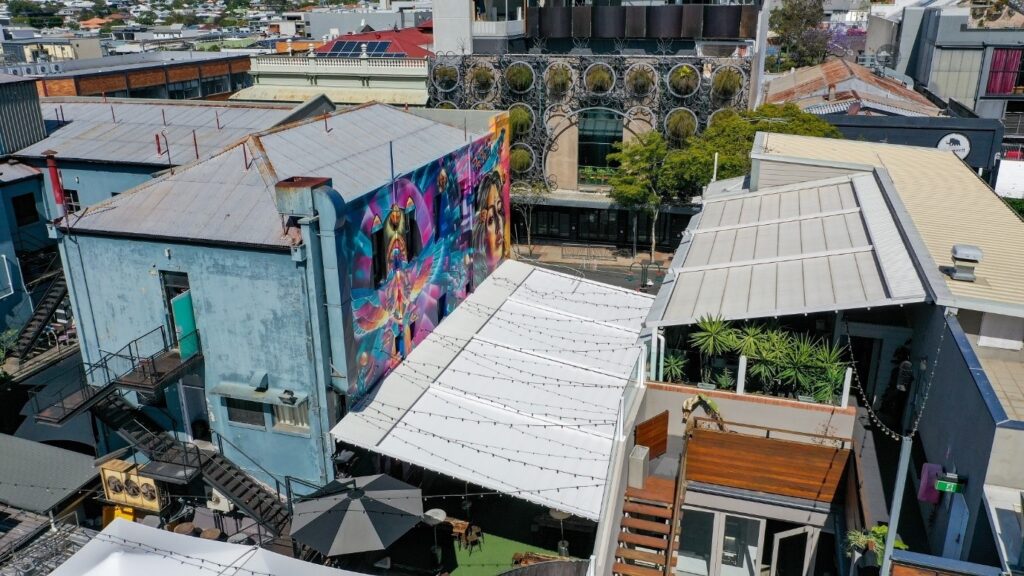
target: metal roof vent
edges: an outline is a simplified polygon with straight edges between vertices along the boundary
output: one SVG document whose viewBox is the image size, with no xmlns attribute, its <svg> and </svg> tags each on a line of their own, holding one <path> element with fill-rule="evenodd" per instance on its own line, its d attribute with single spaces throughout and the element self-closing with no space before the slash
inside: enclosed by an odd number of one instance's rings
<svg viewBox="0 0 1024 576">
<path fill-rule="evenodd" d="M 972 282 L 976 280 L 975 269 L 983 258 L 983 252 L 979 247 L 971 245 L 961 244 L 957 244 L 952 247 L 951 254 L 954 266 L 949 272 L 952 279 L 962 281 Z"/>
</svg>

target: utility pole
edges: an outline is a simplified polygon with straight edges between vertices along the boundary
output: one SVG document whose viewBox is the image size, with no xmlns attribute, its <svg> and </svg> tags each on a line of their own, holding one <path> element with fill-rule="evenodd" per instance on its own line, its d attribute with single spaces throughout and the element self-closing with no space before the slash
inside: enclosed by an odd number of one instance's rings
<svg viewBox="0 0 1024 576">
<path fill-rule="evenodd" d="M 912 445 L 912 437 L 904 435 L 901 440 L 900 456 L 892 503 L 881 571 L 879 576 L 890 576 L 892 555 L 897 534 L 904 492 Z"/>
</svg>

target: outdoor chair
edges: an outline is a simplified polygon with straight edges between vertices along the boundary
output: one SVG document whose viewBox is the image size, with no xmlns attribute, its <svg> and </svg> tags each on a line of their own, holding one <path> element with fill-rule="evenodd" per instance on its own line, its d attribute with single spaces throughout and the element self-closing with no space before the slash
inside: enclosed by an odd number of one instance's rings
<svg viewBox="0 0 1024 576">
<path fill-rule="evenodd" d="M 465 537 L 466 543 L 466 547 L 470 555 L 471 555 L 474 546 L 478 546 L 482 551 L 483 534 L 479 526 L 471 526 Z"/>
</svg>

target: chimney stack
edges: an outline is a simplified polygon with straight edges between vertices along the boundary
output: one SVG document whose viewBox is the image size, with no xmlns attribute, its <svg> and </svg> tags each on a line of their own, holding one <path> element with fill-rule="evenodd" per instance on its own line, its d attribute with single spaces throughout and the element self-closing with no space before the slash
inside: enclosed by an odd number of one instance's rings
<svg viewBox="0 0 1024 576">
<path fill-rule="evenodd" d="M 43 152 L 49 173 L 53 195 L 57 211 L 56 220 L 63 218 L 66 214 L 65 196 L 55 158 L 56 152 L 52 150 L 47 150 Z"/>
</svg>

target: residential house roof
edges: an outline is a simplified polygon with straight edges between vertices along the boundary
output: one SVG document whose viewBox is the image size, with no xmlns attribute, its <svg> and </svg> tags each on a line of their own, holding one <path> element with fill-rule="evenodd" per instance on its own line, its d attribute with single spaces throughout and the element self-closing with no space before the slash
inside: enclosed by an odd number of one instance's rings
<svg viewBox="0 0 1024 576">
<path fill-rule="evenodd" d="M 157 237 L 183 241 L 232 244 L 256 247 L 285 248 L 293 244 L 283 225 L 274 200 L 274 187 L 279 180 L 295 176 L 329 177 L 346 202 L 378 189 L 391 179 L 393 158 L 395 175 L 406 173 L 466 145 L 474 134 L 415 116 L 386 105 L 373 103 L 322 117 L 252 134 L 206 160 L 187 165 L 67 218 L 67 226 L 76 232 L 143 237 Z"/>
<path fill-rule="evenodd" d="M 694 324 L 704 315 L 732 320 L 801 314 L 923 301 L 926 294 L 877 182 L 871 174 L 859 174 L 752 191 L 724 192 L 704 200 L 702 210 L 689 226 L 648 320 L 647 326 Z"/>
<path fill-rule="evenodd" d="M 625 394 L 634 394 L 641 350 L 637 342 L 640 326 L 652 300 L 649 295 L 507 260 L 406 357 L 373 393 L 355 405 L 331 432 L 338 440 L 544 506 L 556 508 L 594 521 L 600 516 L 620 404 Z"/>
<path fill-rule="evenodd" d="M 911 116 L 937 116 L 940 110 L 924 96 L 895 80 L 877 75 L 869 68 L 840 59 L 833 59 L 818 65 L 801 68 L 774 78 L 768 84 L 766 102 L 777 104 L 792 102 L 806 111 L 818 114 L 848 113 L 852 103 L 858 103 L 861 110 L 873 109 L 887 114 Z"/>
<path fill-rule="evenodd" d="M 752 153 L 753 157 L 784 161 L 794 160 L 864 170 L 879 168 L 886 170 L 901 204 L 927 252 L 918 257 L 930 257 L 935 267 L 927 270 L 950 295 L 948 299 L 938 295 L 941 304 L 1020 317 L 1024 314 L 1024 253 L 1018 248 L 1024 245 L 1024 222 L 992 189 L 952 152 L 929 148 L 779 134 L 759 134 Z M 949 253 L 954 244 L 976 245 L 982 249 L 985 257 L 977 269 L 978 280 L 974 282 L 954 281 L 945 274 L 933 274 L 952 264 Z"/>
<path fill-rule="evenodd" d="M 0 460 L 4 465 L 0 466 L 0 502 L 21 509 L 41 514 L 46 514 L 66 499 L 79 493 L 80 489 L 98 476 L 92 457 L 56 447 L 0 433 Z"/>
<path fill-rule="evenodd" d="M 41 98 L 41 104 L 48 137 L 15 153 L 16 157 L 42 157 L 44 152 L 50 150 L 56 151 L 58 160 L 75 160 L 143 164 L 164 167 L 188 163 L 200 158 L 206 158 L 253 132 L 270 128 L 288 120 L 297 109 L 294 104 L 215 102 L 204 101 L 113 99 L 72 97 L 68 98 Z M 157 136 L 161 142 L 159 150 L 156 143 Z"/>
<path fill-rule="evenodd" d="M 353 572 L 332 568 L 278 554 L 259 547 L 209 540 L 172 532 L 121 519 L 115 519 L 82 548 L 50 574 L 54 576 L 159 576 L 208 576 L 212 574 L 227 576 L 252 576 L 262 574 L 285 574 L 297 576 L 358 576 Z"/>
<path fill-rule="evenodd" d="M 344 35 L 337 38 L 314 50 L 319 56 L 331 56 L 358 57 L 361 50 L 361 44 L 368 44 L 368 54 L 372 57 L 398 57 L 421 58 L 432 56 L 433 35 L 430 28 L 420 27 L 410 27 L 397 30 L 384 30 Z M 373 43 L 380 43 L 376 50 L 371 50 Z"/>
</svg>

